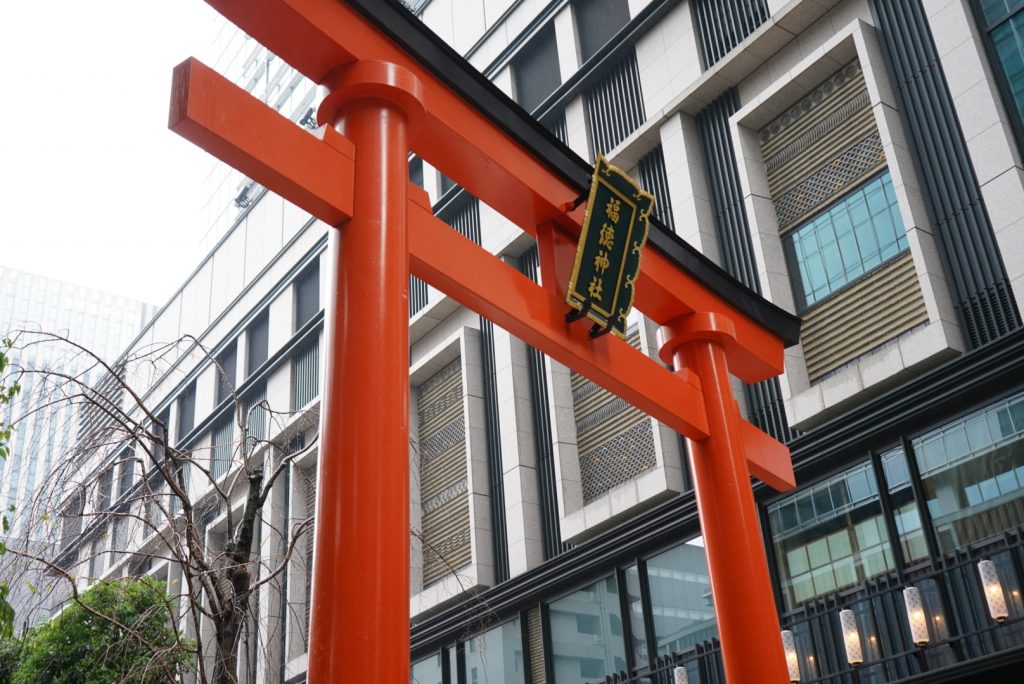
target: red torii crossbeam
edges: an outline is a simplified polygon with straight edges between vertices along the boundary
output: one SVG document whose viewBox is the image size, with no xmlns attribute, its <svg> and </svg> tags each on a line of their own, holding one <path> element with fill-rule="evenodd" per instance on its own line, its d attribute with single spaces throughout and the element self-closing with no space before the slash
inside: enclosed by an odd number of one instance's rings
<svg viewBox="0 0 1024 684">
<path fill-rule="evenodd" d="M 323 391 L 308 681 L 404 682 L 409 676 L 408 276 L 411 272 L 555 359 L 615 393 L 692 440 L 692 467 L 727 675 L 730 682 L 788 681 L 749 473 L 782 491 L 795 486 L 788 449 L 741 418 L 729 385 L 729 372 L 751 383 L 780 374 L 785 340 L 721 297 L 657 249 L 645 247 L 635 306 L 660 325 L 661 358 L 676 369 L 674 373 L 611 335 L 592 341 L 585 326 L 565 324 L 563 294 L 583 210 L 565 211 L 581 189 L 531 151 L 351 5 L 333 0 L 208 0 L 220 13 L 328 91 L 318 113 L 322 127 L 313 136 L 197 61 L 189 59 L 174 70 L 170 128 L 332 226 L 330 254 L 335 263 L 326 311 L 325 387 Z M 545 284 L 540 287 L 433 216 L 425 192 L 408 184 L 406 159 L 410 148 L 537 239 Z"/>
</svg>

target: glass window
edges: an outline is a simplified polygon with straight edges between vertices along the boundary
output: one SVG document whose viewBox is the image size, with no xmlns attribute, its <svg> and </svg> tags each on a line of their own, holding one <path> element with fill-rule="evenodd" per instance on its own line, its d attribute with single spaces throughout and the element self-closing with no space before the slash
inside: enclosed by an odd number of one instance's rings
<svg viewBox="0 0 1024 684">
<path fill-rule="evenodd" d="M 802 311 L 833 294 L 852 281 L 876 268 L 906 250 L 908 246 L 889 172 L 884 171 L 782 238 L 798 310 Z"/>
<path fill-rule="evenodd" d="M 573 6 L 577 24 L 582 62 L 586 62 L 598 52 L 615 34 L 630 22 L 629 9 L 627 0 L 574 0 Z"/>
<path fill-rule="evenodd" d="M 320 309 L 320 290 L 318 260 L 314 261 L 296 280 L 295 321 L 295 329 L 297 330 L 316 315 Z"/>
<path fill-rule="evenodd" d="M 112 465 L 102 472 L 98 481 L 98 491 L 96 507 L 96 511 L 103 512 L 110 508 L 112 495 L 114 470 Z"/>
<path fill-rule="evenodd" d="M 909 563 L 926 558 L 928 553 L 920 518 L 910 482 L 910 477 L 905 455 L 902 448 L 896 448 L 882 455 L 881 460 L 886 482 L 890 492 L 890 499 L 905 561 Z"/>
<path fill-rule="evenodd" d="M 118 489 L 118 499 L 123 498 L 134 484 L 134 466 L 133 455 L 130 450 L 126 450 L 119 455 L 118 460 L 121 464 L 120 467 Z"/>
<path fill-rule="evenodd" d="M 561 83 L 555 33 L 553 23 L 548 23 L 516 55 L 511 64 L 516 101 L 528 112 L 533 112 Z"/>
<path fill-rule="evenodd" d="M 464 656 L 466 684 L 521 684 L 525 682 L 524 675 L 525 667 L 520 624 L 518 618 L 511 621 L 465 642 Z"/>
<path fill-rule="evenodd" d="M 230 397 L 235 387 L 237 362 L 237 341 L 232 341 L 216 358 L 219 369 L 216 370 L 217 374 L 216 391 L 216 404 L 218 405 Z"/>
<path fill-rule="evenodd" d="M 646 564 L 657 656 L 663 656 L 684 651 L 695 644 L 717 636 L 717 631 L 705 551 L 702 538 L 698 537 L 647 560 Z"/>
<path fill-rule="evenodd" d="M 786 610 L 792 609 L 811 599 L 855 585 L 894 568 L 876 485 L 870 463 L 863 463 L 829 479 L 784 498 L 769 507 L 769 517 Z"/>
<path fill-rule="evenodd" d="M 177 438 L 181 440 L 192 431 L 195 425 L 196 383 L 194 380 L 185 389 L 179 397 L 177 401 L 178 423 Z"/>
<path fill-rule="evenodd" d="M 443 675 L 441 661 L 441 653 L 435 655 L 413 664 L 411 668 L 411 676 L 410 680 L 411 684 L 442 684 Z"/>
<path fill-rule="evenodd" d="M 616 580 L 614 575 L 549 604 L 549 632 L 551 640 L 555 684 L 586 684 L 627 668 L 621 611 Z"/>
<path fill-rule="evenodd" d="M 268 359 L 269 343 L 269 311 L 263 310 L 252 322 L 247 329 L 247 360 L 246 377 L 250 376 Z"/>
<path fill-rule="evenodd" d="M 637 565 L 633 565 L 626 569 L 624 575 L 628 617 L 630 627 L 631 645 L 635 663 L 640 666 L 646 665 L 649 661 L 648 651 L 645 627 L 645 614 L 642 594 L 640 573 Z"/>
<path fill-rule="evenodd" d="M 986 538 L 1024 523 L 1024 392 L 920 436 L 913 441 L 914 454 L 921 473 L 923 488 L 941 551 L 948 551 Z"/>
<path fill-rule="evenodd" d="M 982 17 L 987 29 L 992 48 L 992 53 L 997 63 L 993 65 L 1003 82 L 1005 104 L 1017 121 L 1019 127 L 1024 121 L 1024 10 L 1024 0 L 982 0 L 980 8 Z"/>
</svg>

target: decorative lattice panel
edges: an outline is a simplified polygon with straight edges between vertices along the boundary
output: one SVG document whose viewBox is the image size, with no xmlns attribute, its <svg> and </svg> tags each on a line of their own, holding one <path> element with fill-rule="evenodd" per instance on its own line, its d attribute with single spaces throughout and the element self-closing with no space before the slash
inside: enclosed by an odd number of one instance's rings
<svg viewBox="0 0 1024 684">
<path fill-rule="evenodd" d="M 783 231 L 796 226 L 803 219 L 809 217 L 874 173 L 885 167 L 886 161 L 879 134 L 875 131 L 856 143 L 833 160 L 816 169 L 792 189 L 775 199 L 778 224 Z"/>
<path fill-rule="evenodd" d="M 419 450 L 420 465 L 419 476 L 422 515 L 423 585 L 427 586 L 471 562 L 470 525 L 466 455 L 465 422 L 463 403 L 464 394 L 460 360 L 456 359 L 423 383 L 418 390 Z"/>
<path fill-rule="evenodd" d="M 655 467 L 656 461 L 652 423 L 646 415 L 620 398 L 606 391 L 577 373 L 572 373 L 572 387 L 581 480 L 584 502 L 588 502 L 619 485 Z M 639 348 L 639 330 L 633 326 L 626 338 L 633 346 Z"/>
<path fill-rule="evenodd" d="M 759 138 L 768 176 L 769 188 L 775 203 L 779 227 L 783 232 L 791 228 L 885 166 L 885 158 L 872 112 L 863 74 L 857 62 L 852 62 L 834 74 L 760 131 Z"/>
</svg>

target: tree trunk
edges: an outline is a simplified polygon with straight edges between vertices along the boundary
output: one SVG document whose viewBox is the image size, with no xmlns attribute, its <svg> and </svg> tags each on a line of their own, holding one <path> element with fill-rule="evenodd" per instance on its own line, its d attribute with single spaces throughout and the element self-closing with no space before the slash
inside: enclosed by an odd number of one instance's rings
<svg viewBox="0 0 1024 684">
<path fill-rule="evenodd" d="M 213 684 L 237 684 L 238 646 L 239 629 L 241 622 L 236 618 L 225 619 L 224 624 L 218 626 L 216 642 L 216 660 L 213 673 Z"/>
</svg>

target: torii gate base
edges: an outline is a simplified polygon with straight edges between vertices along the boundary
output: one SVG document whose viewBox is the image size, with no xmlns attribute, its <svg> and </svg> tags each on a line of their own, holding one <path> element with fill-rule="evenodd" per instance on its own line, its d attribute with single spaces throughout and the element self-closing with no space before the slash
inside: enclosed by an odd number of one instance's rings
<svg viewBox="0 0 1024 684">
<path fill-rule="evenodd" d="M 563 206 L 579 194 L 580 186 L 497 124 L 351 7 L 391 10 L 391 3 L 362 0 L 207 0 L 252 36 L 329 91 L 317 115 L 323 127 L 313 137 L 192 59 L 174 70 L 171 128 L 334 227 L 330 252 L 334 265 L 328 298 L 308 674 L 310 683 L 367 682 L 401 684 L 409 679 L 409 494 L 408 275 L 412 272 L 535 347 L 618 394 L 691 440 L 691 461 L 727 681 L 731 684 L 781 684 L 789 681 L 749 473 L 782 490 L 795 486 L 787 449 L 741 419 L 729 383 L 730 372 L 751 383 L 782 372 L 783 335 L 759 323 L 649 244 L 637 289 L 637 307 L 660 325 L 661 358 L 675 368 L 674 374 L 618 339 L 590 340 L 584 326 L 566 326 L 560 282 L 581 211 L 567 214 Z M 411 143 L 429 161 L 538 239 L 545 286 L 539 287 L 434 218 L 420 190 L 409 190 L 406 162 Z M 505 109 L 503 125 L 523 113 Z"/>
</svg>

